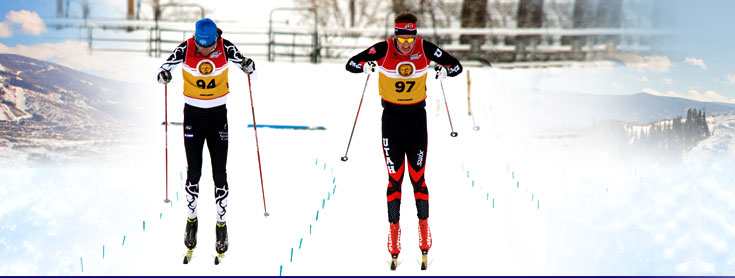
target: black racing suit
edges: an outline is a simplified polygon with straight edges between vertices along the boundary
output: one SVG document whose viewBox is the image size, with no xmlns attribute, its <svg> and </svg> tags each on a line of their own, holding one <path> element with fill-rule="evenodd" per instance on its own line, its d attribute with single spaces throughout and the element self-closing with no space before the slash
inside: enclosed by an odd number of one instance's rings
<svg viewBox="0 0 735 278">
<path fill-rule="evenodd" d="M 184 128 L 183 132 L 187 163 L 187 179 L 185 188 L 188 205 L 188 216 L 191 220 L 197 216 L 197 202 L 199 191 L 199 184 L 203 159 L 202 154 L 204 145 L 206 141 L 210 155 L 214 185 L 215 201 L 217 208 L 217 222 L 224 222 L 229 191 L 226 169 L 228 150 L 228 137 L 227 110 L 225 104 L 212 107 L 199 107 L 187 103 L 184 107 Z M 187 42 L 185 41 L 176 48 L 159 70 L 172 71 L 179 63 L 186 63 L 187 51 Z M 228 62 L 239 64 L 246 59 L 230 41 L 222 38 L 224 53 Z M 222 33 L 219 29 L 218 33 L 220 37 Z"/>
<path fill-rule="evenodd" d="M 416 202 L 418 218 L 422 220 L 429 218 L 428 189 L 425 182 L 424 176 L 427 154 L 427 127 L 425 105 L 425 99 L 415 104 L 404 105 L 393 103 L 383 100 L 382 129 L 382 145 L 389 176 L 387 195 L 388 219 L 390 223 L 398 223 L 400 216 L 401 190 L 406 161 L 409 165 L 408 169 Z M 363 72 L 362 65 L 367 61 L 378 61 L 386 55 L 389 46 L 387 41 L 381 41 L 351 58 L 346 65 L 346 69 L 354 74 Z M 433 61 L 451 69 L 447 76 L 455 76 L 461 73 L 462 67 L 458 60 L 431 42 L 423 40 L 424 55 Z M 390 46 L 398 48 L 395 44 Z M 435 53 L 443 53 L 438 56 Z"/>
</svg>

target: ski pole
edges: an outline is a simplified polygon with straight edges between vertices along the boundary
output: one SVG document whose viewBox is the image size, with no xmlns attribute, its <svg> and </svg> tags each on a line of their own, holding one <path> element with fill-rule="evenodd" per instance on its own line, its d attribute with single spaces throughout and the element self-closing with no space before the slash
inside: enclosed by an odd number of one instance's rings
<svg viewBox="0 0 735 278">
<path fill-rule="evenodd" d="M 345 154 L 342 158 L 341 156 L 341 161 L 346 162 L 348 159 L 347 155 L 351 142 L 354 132 L 357 121 L 361 107 L 363 101 L 364 95 L 369 79 L 370 75 L 368 74 L 363 90 L 360 102 L 358 108 L 354 123 L 345 153 Z"/>
<path fill-rule="evenodd" d="M 247 74 L 249 91 L 250 92 L 251 106 L 252 113 L 253 119 L 253 125 L 255 137 L 257 155 L 258 159 L 260 179 L 261 183 L 261 190 L 263 198 L 264 212 L 265 217 L 269 216 L 266 207 L 266 202 L 264 192 L 262 172 L 262 168 L 259 150 L 258 138 L 257 133 L 257 127 L 255 117 L 253 100 L 252 93 L 250 74 Z"/>
<path fill-rule="evenodd" d="M 468 113 L 471 117 L 473 124 L 473 130 L 475 131 L 479 131 L 479 127 L 475 122 L 474 114 L 472 113 L 470 96 L 471 88 L 470 70 L 467 70 L 467 85 L 468 105 Z"/>
<path fill-rule="evenodd" d="M 450 136 L 453 137 L 457 137 L 458 135 L 458 133 L 454 131 L 452 123 L 451 118 L 449 111 L 447 102 L 442 81 L 440 79 L 440 85 L 442 90 L 443 98 L 444 96 L 445 105 L 447 112 L 448 117 L 451 131 Z"/>
<path fill-rule="evenodd" d="M 165 116 L 164 120 L 165 130 L 165 182 L 166 194 L 164 202 L 169 204 L 170 200 L 168 198 L 168 143 L 167 136 L 168 134 L 167 129 L 168 125 L 167 116 L 167 84 L 165 84 L 164 87 L 165 94 L 164 95 L 165 101 L 164 99 L 164 103 L 165 109 L 164 107 Z"/>
</svg>

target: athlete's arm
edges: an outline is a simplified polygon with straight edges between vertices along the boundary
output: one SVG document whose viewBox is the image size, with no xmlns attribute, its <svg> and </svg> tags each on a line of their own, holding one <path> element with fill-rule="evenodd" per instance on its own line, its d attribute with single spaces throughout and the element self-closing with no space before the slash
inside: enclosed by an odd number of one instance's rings
<svg viewBox="0 0 735 278">
<path fill-rule="evenodd" d="M 431 42 L 423 40 L 424 53 L 426 57 L 440 65 L 447 67 L 447 75 L 451 77 L 458 75 L 462 72 L 463 68 L 459 60 L 454 57 L 450 54 L 437 46 Z"/>
<path fill-rule="evenodd" d="M 385 56 L 387 52 L 388 48 L 387 41 L 383 41 L 375 44 L 369 48 L 363 51 L 349 59 L 346 65 L 346 70 L 355 73 L 363 73 L 363 64 L 368 61 L 375 61 L 379 60 Z"/>
<path fill-rule="evenodd" d="M 169 57 L 161 66 L 159 69 L 159 72 L 165 70 L 170 72 L 172 70 L 179 64 L 183 62 L 184 60 L 187 48 L 187 41 L 182 42 L 173 52 Z"/>
<path fill-rule="evenodd" d="M 240 64 L 247 57 L 244 57 L 234 44 L 229 41 L 225 39 L 223 39 L 223 44 L 226 54 L 228 61 L 233 63 Z"/>
</svg>

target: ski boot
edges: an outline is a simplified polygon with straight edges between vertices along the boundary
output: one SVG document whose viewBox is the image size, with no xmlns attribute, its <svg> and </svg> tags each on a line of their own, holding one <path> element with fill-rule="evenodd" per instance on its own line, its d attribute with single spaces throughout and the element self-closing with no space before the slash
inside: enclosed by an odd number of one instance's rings
<svg viewBox="0 0 735 278">
<path fill-rule="evenodd" d="M 186 264 L 190 261 L 193 251 L 197 244 L 197 239 L 198 223 L 197 218 L 191 219 L 187 218 L 187 222 L 185 230 L 185 234 L 184 243 L 188 250 L 186 255 L 185 255 L 183 263 Z"/>
<path fill-rule="evenodd" d="M 422 257 L 421 270 L 427 270 L 427 258 L 428 252 L 432 244 L 431 233 L 428 224 L 428 219 L 419 219 L 419 246 L 422 253 Z"/>
<path fill-rule="evenodd" d="M 390 223 L 390 231 L 388 241 L 388 250 L 391 255 L 392 259 L 390 268 L 394 271 L 397 267 L 397 258 L 401 248 L 400 243 L 400 226 L 398 222 L 396 223 Z"/>
<path fill-rule="evenodd" d="M 218 265 L 223 258 L 224 254 L 228 249 L 228 236 L 226 222 L 217 222 L 216 227 L 216 242 L 215 246 L 218 254 L 215 258 L 215 264 Z"/>
</svg>

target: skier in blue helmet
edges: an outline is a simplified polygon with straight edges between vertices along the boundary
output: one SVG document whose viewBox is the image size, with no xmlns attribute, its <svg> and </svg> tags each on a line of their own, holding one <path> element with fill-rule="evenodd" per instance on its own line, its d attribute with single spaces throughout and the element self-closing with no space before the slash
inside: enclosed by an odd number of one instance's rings
<svg viewBox="0 0 735 278">
<path fill-rule="evenodd" d="M 211 19 L 205 18 L 196 22 L 194 36 L 181 43 L 161 66 L 157 74 L 158 82 L 166 84 L 172 80 L 171 71 L 179 64 L 183 63 L 182 69 L 184 102 L 184 123 L 183 133 L 187 164 L 187 178 L 185 187 L 188 211 L 184 242 L 189 251 L 183 261 L 187 264 L 197 243 L 197 232 L 198 228 L 197 205 L 202 164 L 202 154 L 205 141 L 210 152 L 217 214 L 215 250 L 219 253 L 214 263 L 218 263 L 222 256 L 228 249 L 228 239 L 226 221 L 226 209 L 229 192 L 226 169 L 228 146 L 228 133 L 226 99 L 229 92 L 228 75 L 228 64 L 234 63 L 247 74 L 253 73 L 255 69 L 253 60 L 242 55 L 233 43 L 221 37 L 222 32 Z"/>
</svg>

